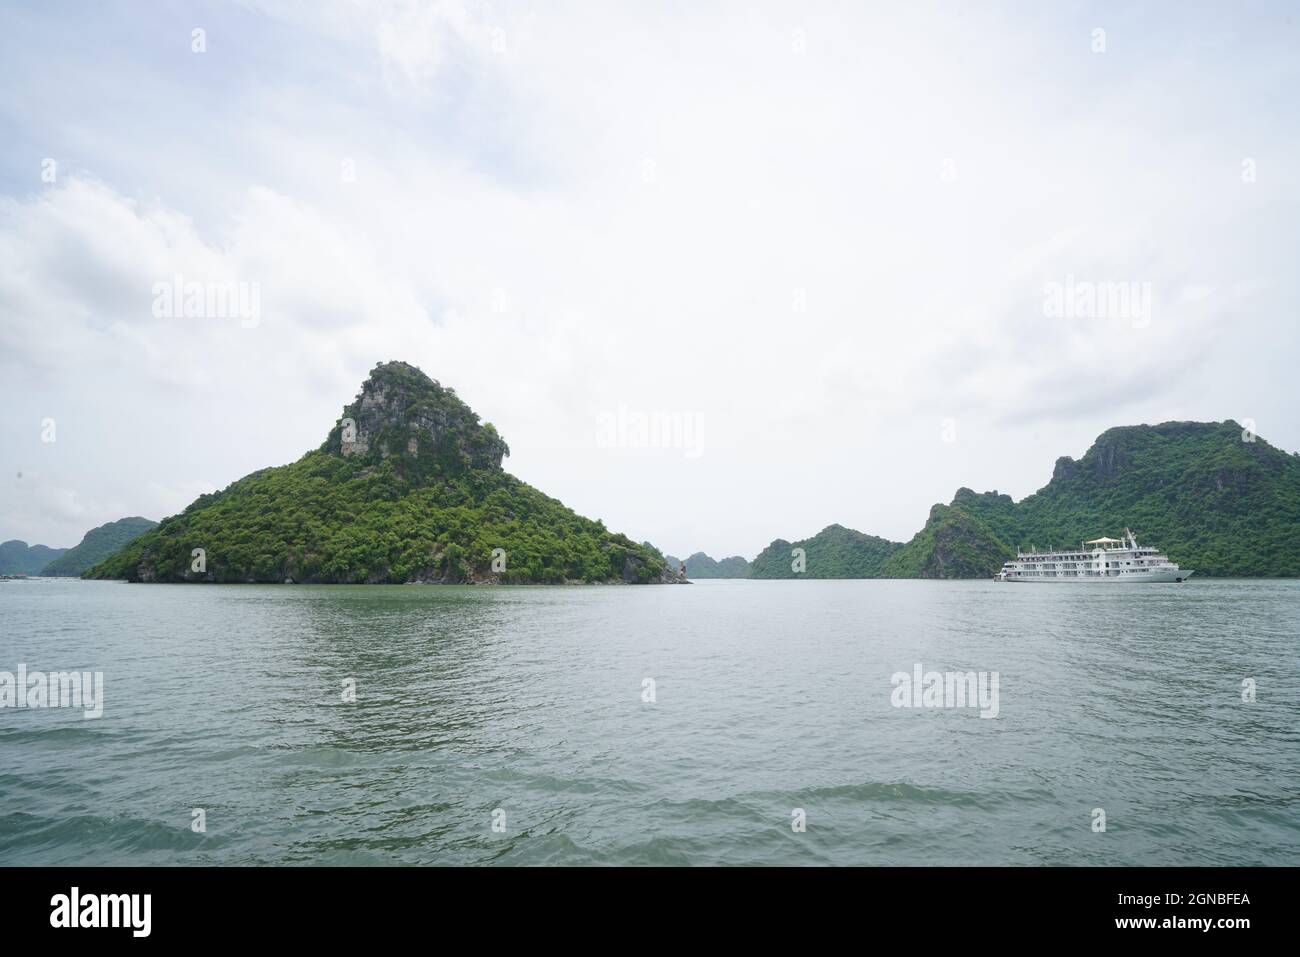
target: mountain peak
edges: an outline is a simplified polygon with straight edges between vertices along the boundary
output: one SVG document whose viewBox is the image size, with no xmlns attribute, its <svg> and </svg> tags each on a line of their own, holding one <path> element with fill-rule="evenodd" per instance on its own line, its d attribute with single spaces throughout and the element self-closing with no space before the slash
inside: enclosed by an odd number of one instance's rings
<svg viewBox="0 0 1300 957">
<path fill-rule="evenodd" d="M 372 465 L 393 457 L 402 465 L 423 466 L 418 471 L 454 474 L 477 469 L 501 470 L 502 458 L 510 453 L 507 445 L 490 423 L 480 424 L 479 416 L 449 388 L 445 388 L 414 365 L 399 361 L 377 363 L 363 384 L 354 401 L 345 408 L 320 450 Z"/>
<path fill-rule="evenodd" d="M 384 362 L 374 367 L 321 446 L 289 464 L 253 471 L 221 491 L 204 496 L 85 572 L 88 578 L 122 578 L 139 582 L 454 583 L 560 584 L 570 582 L 678 583 L 686 580 L 668 569 L 659 553 L 578 514 L 501 469 L 507 446 L 491 425 L 483 422 L 455 393 L 406 362 Z"/>
</svg>

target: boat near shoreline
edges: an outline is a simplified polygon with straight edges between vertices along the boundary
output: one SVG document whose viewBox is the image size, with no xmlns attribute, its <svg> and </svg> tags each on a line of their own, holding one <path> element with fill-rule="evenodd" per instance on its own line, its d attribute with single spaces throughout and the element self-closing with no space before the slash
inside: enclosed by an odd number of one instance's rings
<svg viewBox="0 0 1300 957">
<path fill-rule="evenodd" d="M 1125 528 L 1125 539 L 1115 539 L 1104 537 L 1082 542 L 1079 550 L 1018 551 L 1017 558 L 1005 563 L 993 580 L 1001 582 L 1083 582 L 1180 583 L 1193 576 L 1194 570 L 1181 568 L 1156 548 L 1139 545 L 1130 529 Z"/>
</svg>

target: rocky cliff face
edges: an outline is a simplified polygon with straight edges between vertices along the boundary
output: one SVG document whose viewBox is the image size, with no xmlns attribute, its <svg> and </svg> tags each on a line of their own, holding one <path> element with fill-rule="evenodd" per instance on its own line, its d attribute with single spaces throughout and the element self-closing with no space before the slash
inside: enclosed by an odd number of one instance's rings
<svg viewBox="0 0 1300 957">
<path fill-rule="evenodd" d="M 449 389 L 445 388 L 416 368 L 400 361 L 376 365 L 354 402 L 347 406 L 320 450 L 355 459 L 359 465 L 374 464 L 394 456 L 414 467 L 458 474 L 471 469 L 501 469 L 503 458 L 509 454 L 508 446 L 491 424 L 479 424 L 479 417 Z"/>
</svg>

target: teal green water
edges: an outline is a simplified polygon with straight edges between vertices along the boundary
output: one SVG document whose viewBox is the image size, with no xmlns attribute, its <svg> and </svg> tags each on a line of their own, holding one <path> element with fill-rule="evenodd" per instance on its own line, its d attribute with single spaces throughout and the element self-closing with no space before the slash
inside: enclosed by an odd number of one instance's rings
<svg viewBox="0 0 1300 957">
<path fill-rule="evenodd" d="M 702 582 L 688 587 L 475 588 L 471 587 L 150 586 L 47 580 L 0 583 L 0 670 L 103 670 L 104 717 L 87 721 L 74 709 L 0 709 L 0 864 L 1213 864 L 1300 863 L 1300 581 L 1085 586 L 903 581 Z M 999 716 L 987 720 L 972 708 L 894 708 L 890 675 L 923 669 L 999 672 Z M 190 830 L 193 809 L 206 810 L 206 834 Z M 1242 679 L 1255 679 L 1257 700 L 1242 702 Z M 1093 808 L 1105 810 L 1106 832 L 1093 832 Z M 356 703 L 341 700 L 344 680 L 356 681 Z M 791 829 L 794 809 L 806 812 L 806 832 Z M 643 701 L 644 679 L 654 679 L 654 702 Z"/>
</svg>

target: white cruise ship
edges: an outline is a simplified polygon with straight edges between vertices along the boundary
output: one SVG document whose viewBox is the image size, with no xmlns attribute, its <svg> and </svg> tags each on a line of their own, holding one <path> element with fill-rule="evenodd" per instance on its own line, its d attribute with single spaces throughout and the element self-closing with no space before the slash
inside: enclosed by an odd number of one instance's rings
<svg viewBox="0 0 1300 957">
<path fill-rule="evenodd" d="M 1100 538 L 1083 542 L 1080 550 L 1037 552 L 1019 551 L 1016 559 L 1006 562 L 994 580 L 1010 582 L 1181 582 L 1192 576 L 1193 571 L 1182 569 L 1154 548 L 1139 546 L 1132 532 L 1125 528 L 1125 539 Z"/>
</svg>

